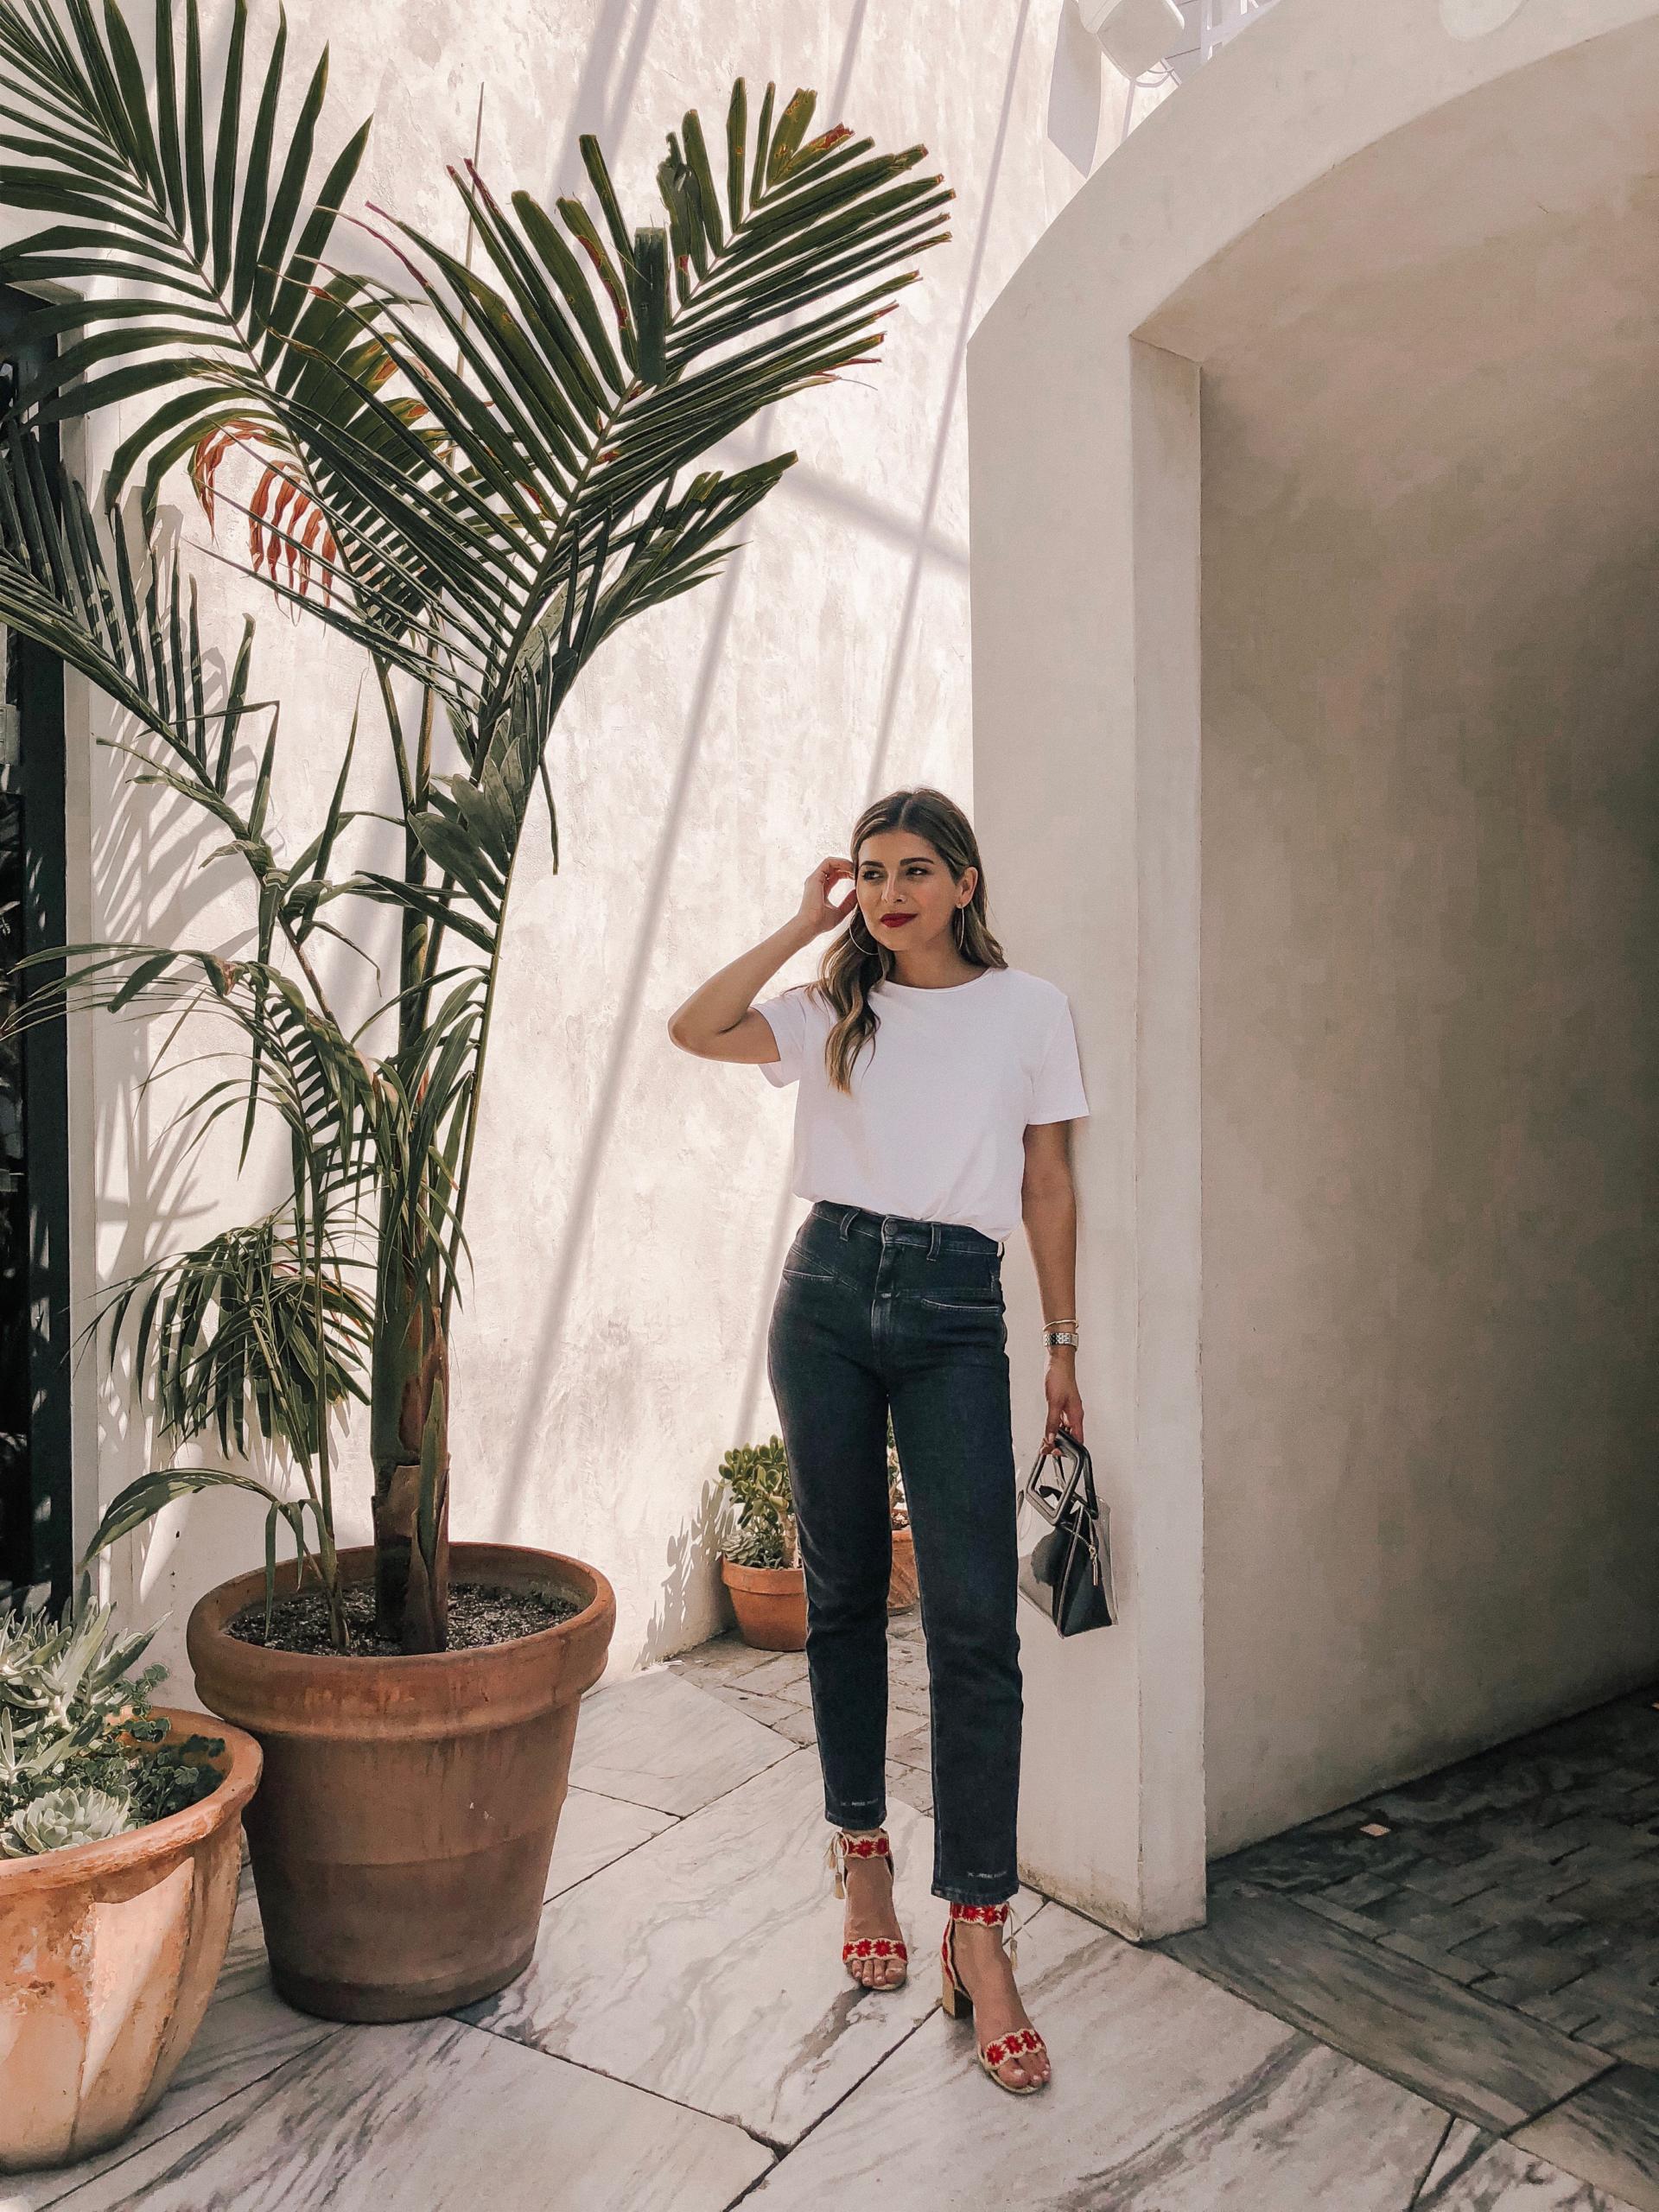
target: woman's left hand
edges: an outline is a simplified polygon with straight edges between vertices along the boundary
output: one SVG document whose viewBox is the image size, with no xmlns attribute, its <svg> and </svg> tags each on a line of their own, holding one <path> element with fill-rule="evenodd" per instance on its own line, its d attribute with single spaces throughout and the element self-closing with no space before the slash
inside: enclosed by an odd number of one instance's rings
<svg viewBox="0 0 1659 2212">
<path fill-rule="evenodd" d="M 1063 1426 L 1078 1443 L 1084 1442 L 1084 1410 L 1077 1383 L 1074 1360 L 1051 1355 L 1046 1369 L 1045 1384 L 1047 1409 L 1047 1422 L 1042 1450 L 1050 1452 L 1055 1446 L 1057 1432 Z"/>
</svg>

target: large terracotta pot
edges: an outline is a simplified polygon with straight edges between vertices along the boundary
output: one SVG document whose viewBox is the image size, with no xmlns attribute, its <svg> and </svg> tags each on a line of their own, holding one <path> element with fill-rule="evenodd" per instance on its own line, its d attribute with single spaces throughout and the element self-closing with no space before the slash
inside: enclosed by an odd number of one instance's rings
<svg viewBox="0 0 1659 2212">
<path fill-rule="evenodd" d="M 156 2106 L 196 2032 L 213 1993 L 228 1942 L 238 1878 L 242 1814 L 260 1777 L 261 1755 L 256 1742 L 200 1713 L 157 1707 L 174 1738 L 195 1733 L 224 1737 L 219 1787 L 193 1807 L 111 1840 L 0 1862 L 0 2171 L 70 2163 L 115 2145 Z"/>
<path fill-rule="evenodd" d="M 602 1673 L 616 1616 L 612 1586 L 595 1568 L 560 1554 L 483 1542 L 453 1545 L 452 1579 L 561 1593 L 581 1602 L 575 1617 L 510 1643 L 432 1655 L 365 1658 L 270 1650 L 232 1637 L 225 1625 L 246 1605 L 264 1600 L 263 1570 L 226 1582 L 197 1603 L 188 1626 L 188 1647 L 204 1702 L 253 1733 L 265 1751 L 265 1783 L 248 1820 L 250 1851 L 275 1986 L 290 2004 L 327 2018 L 384 2022 L 432 2017 L 499 1990 L 531 1962 L 569 1770 L 581 1695 Z M 347 1584 L 371 1579 L 373 1555 L 366 1547 L 339 1554 Z M 278 1576 L 282 1591 L 295 1586 L 291 1561 Z"/>
</svg>

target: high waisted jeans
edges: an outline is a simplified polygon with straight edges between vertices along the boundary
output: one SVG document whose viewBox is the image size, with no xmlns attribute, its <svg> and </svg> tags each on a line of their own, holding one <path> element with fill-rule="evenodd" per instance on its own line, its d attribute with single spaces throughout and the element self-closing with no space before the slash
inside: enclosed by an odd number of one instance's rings
<svg viewBox="0 0 1659 2212">
<path fill-rule="evenodd" d="M 935 1896 L 964 1904 L 999 1904 L 1016 1892 L 1016 1821 L 1022 1704 L 1016 1629 L 1016 1490 L 999 1244 L 975 1230 L 818 1202 L 803 1222 L 785 1262 L 770 1325 L 767 1363 L 789 1460 L 808 1605 L 807 1661 L 829 1821 L 849 1828 L 874 1828 L 886 1820 L 887 1602 L 892 1554 L 885 1435 L 889 1406 L 910 1510 L 931 1681 Z"/>
</svg>

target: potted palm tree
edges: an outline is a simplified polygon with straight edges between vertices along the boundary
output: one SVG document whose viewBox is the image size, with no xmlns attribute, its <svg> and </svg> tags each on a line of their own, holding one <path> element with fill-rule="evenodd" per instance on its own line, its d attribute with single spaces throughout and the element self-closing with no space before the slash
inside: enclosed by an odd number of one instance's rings
<svg viewBox="0 0 1659 2212">
<path fill-rule="evenodd" d="M 804 1649 L 807 1623 L 804 1576 L 800 1563 L 786 1449 L 775 1433 L 764 1445 L 732 1447 L 723 1459 L 719 1475 L 738 1514 L 735 1529 L 721 1553 L 721 1573 L 742 1640 L 756 1648 L 783 1650 Z M 914 1554 L 900 1466 L 889 1415 L 887 1464 L 893 1549 L 887 1602 L 889 1613 L 905 1610 L 918 1599 Z"/>
<path fill-rule="evenodd" d="M 0 2172 L 61 2164 L 116 2144 L 159 2101 L 200 2024 L 226 1950 L 238 1884 L 242 1814 L 260 1776 L 259 1747 L 238 1730 L 204 1735 L 200 1714 L 150 1706 L 162 1669 L 136 1670 L 150 1637 L 118 1635 L 109 1610 L 94 1606 L 53 1623 L 42 1611 L 0 1615 Z"/>
<path fill-rule="evenodd" d="M 794 454 L 728 471 L 704 457 L 759 412 L 871 358 L 909 260 L 944 237 L 943 181 L 839 126 L 810 137 L 816 96 L 730 93 L 718 166 L 695 111 L 667 138 L 658 222 L 631 228 L 598 143 L 581 141 L 593 200 L 497 194 L 474 165 L 449 172 L 468 226 L 464 257 L 378 209 L 357 226 L 378 242 L 379 274 L 330 258 L 370 126 L 349 134 L 317 180 L 327 56 L 288 101 L 282 28 L 257 66 L 245 0 L 231 3 L 222 67 L 210 82 L 196 1 L 157 0 L 150 74 L 119 6 L 0 0 L 1 194 L 48 219 L 0 257 L 0 283 L 54 293 L 41 321 L 64 341 L 54 367 L 0 420 L 0 617 L 79 670 L 122 713 L 138 781 L 199 809 L 206 841 L 182 864 L 242 872 L 250 922 L 240 945 L 118 943 L 70 947 L 60 982 L 35 982 L 22 1020 L 63 992 L 95 1008 L 156 1010 L 227 1027 L 240 1063 L 200 1094 L 198 1128 L 236 1117 L 245 1157 L 268 1128 L 291 1171 L 279 1204 L 119 1285 L 108 1315 L 154 1384 L 162 1429 L 180 1445 L 212 1434 L 226 1465 L 158 1466 L 110 1504 L 94 1551 L 186 1492 L 231 1483 L 266 1506 L 266 1562 L 204 1596 L 188 1628 L 201 1696 L 259 1738 L 267 1775 L 248 1828 L 275 1980 L 289 1999 L 333 2018 L 391 2019 L 435 2013 L 497 1989 L 529 1960 L 582 1693 L 602 1672 L 615 1609 L 603 1573 L 563 1554 L 449 1541 L 449 1346 L 464 1280 L 465 1230 L 513 871 L 538 810 L 558 862 L 548 741 L 580 671 L 620 626 L 707 581 Z M 202 643 L 188 560 L 157 528 L 160 487 L 184 468 L 207 522 L 236 516 L 245 570 L 299 620 L 358 648 L 399 807 L 396 859 L 376 855 L 353 782 L 359 716 L 340 730 L 315 818 L 284 830 L 276 819 L 276 715 L 259 696 L 250 623 L 217 677 Z M 54 462 L 54 425 L 120 399 L 130 419 L 97 502 Z M 373 1547 L 336 1543 L 336 1429 L 353 1399 L 366 1406 Z M 327 957 L 331 940 L 364 944 L 387 909 L 397 938 L 394 987 L 374 991 Z"/>
</svg>

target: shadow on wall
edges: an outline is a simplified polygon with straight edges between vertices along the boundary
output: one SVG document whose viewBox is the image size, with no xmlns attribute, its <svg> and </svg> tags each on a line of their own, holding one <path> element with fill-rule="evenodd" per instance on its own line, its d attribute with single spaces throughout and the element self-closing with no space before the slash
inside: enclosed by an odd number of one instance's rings
<svg viewBox="0 0 1659 2212">
<path fill-rule="evenodd" d="M 710 1480 L 700 1493 L 696 1516 L 669 1537 L 664 1548 L 664 1573 L 642 1639 L 639 1664 L 648 1666 L 684 1649 L 709 1633 L 702 1624 L 702 1609 L 694 1600 L 701 1595 L 709 1567 L 717 1556 L 723 1504 L 722 1487 L 718 1480 Z M 729 1601 L 721 1596 L 721 1617 L 712 1633 L 717 1634 L 732 1621 Z"/>
<path fill-rule="evenodd" d="M 1046 129 L 1048 139 L 1081 175 L 1086 178 L 1092 170 L 1101 127 L 1103 50 L 1077 13 L 1077 0 L 1064 0 L 1059 19 L 1048 98 Z"/>
<path fill-rule="evenodd" d="M 734 564 L 721 576 L 654 857 L 640 903 L 641 918 L 575 1179 L 572 1211 L 551 1261 L 552 1279 L 543 1300 L 494 1508 L 494 1534 L 510 1540 L 543 1444 L 542 1416 L 548 1377 L 555 1370 L 588 1237 L 602 1166 L 618 1116 L 690 787 L 730 627 L 738 579 Z M 903 535 L 909 551 L 906 578 L 892 635 L 872 755 L 859 810 L 887 787 L 889 753 L 900 689 L 910 661 L 921 586 L 929 559 L 936 554 L 936 525 L 953 421 L 1007 142 L 1020 62 L 1033 0 L 1021 0 L 1011 35 L 998 118 L 947 369 L 920 512 Z M 712 1573 L 719 1490 L 715 1484 L 696 1518 L 670 1540 L 664 1580 L 641 1643 L 639 1664 L 669 1656 L 704 1632 L 691 1594 Z M 759 1419 L 772 1295 L 795 1201 L 785 1183 L 779 1191 L 760 1271 L 761 1302 L 730 1428 L 730 1440 L 745 1439 Z M 845 98 L 868 0 L 857 0 L 836 80 L 835 112 Z M 597 97 L 592 72 L 583 73 L 590 111 L 608 113 L 613 106 Z M 748 434 L 759 450 L 767 429 L 762 416 Z M 787 477 L 778 496 L 791 494 Z"/>
<path fill-rule="evenodd" d="M 208 1135 L 196 1103 L 215 1079 L 246 1072 L 237 1036 L 208 1009 L 182 1022 L 162 1013 L 93 1014 L 93 1289 L 71 1309 L 74 1360 L 93 1363 L 98 1508 L 149 1466 L 217 1462 L 221 1456 L 214 1433 L 180 1441 L 158 1429 L 152 1359 L 140 1375 L 136 1363 L 137 1311 L 129 1315 L 112 1361 L 100 1318 L 114 1290 L 142 1269 L 199 1243 L 229 1220 L 251 1220 L 286 1189 L 285 1160 L 256 1138 L 245 1171 L 235 1170 L 240 1112 Z M 257 934 L 234 855 L 212 857 L 213 840 L 197 807 L 153 782 L 137 782 L 162 748 L 143 728 L 77 685 L 86 705 L 75 717 L 79 743 L 96 731 L 88 863 L 91 886 L 90 935 L 96 942 L 210 946 L 234 957 Z M 261 1555 L 262 1508 L 224 1493 L 212 1503 L 180 1501 L 115 1548 L 107 1567 L 114 1594 L 143 1615 L 171 1569 L 182 1539 L 235 1516 L 248 1540 L 238 1568 Z M 206 640 L 201 657 L 209 710 L 224 702 L 229 675 L 222 639 L 239 627 L 239 607 L 213 599 L 206 611 L 221 641 Z M 232 794 L 245 804 L 270 725 L 270 711 L 253 705 L 234 755 Z M 286 1462 L 256 1436 L 238 1462 L 257 1478 L 289 1493 L 299 1489 Z M 152 1656 L 170 1658 L 183 1622 L 175 1617 Z M 177 552 L 183 517 L 163 506 Z"/>
</svg>

